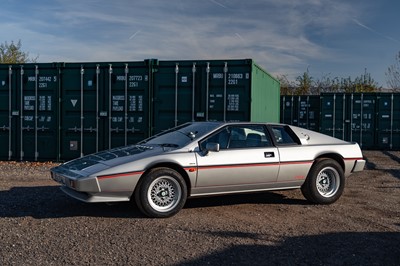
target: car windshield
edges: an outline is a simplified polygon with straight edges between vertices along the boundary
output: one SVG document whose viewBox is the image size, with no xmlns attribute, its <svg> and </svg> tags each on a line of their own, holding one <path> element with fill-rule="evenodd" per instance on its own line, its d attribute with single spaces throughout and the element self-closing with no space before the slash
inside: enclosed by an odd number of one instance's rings
<svg viewBox="0 0 400 266">
<path fill-rule="evenodd" d="M 192 142 L 197 140 L 211 131 L 219 127 L 222 123 L 206 122 L 194 122 L 192 123 L 187 123 L 182 125 L 163 132 L 139 143 L 139 144 L 158 145 L 173 147 L 182 147 Z"/>
</svg>

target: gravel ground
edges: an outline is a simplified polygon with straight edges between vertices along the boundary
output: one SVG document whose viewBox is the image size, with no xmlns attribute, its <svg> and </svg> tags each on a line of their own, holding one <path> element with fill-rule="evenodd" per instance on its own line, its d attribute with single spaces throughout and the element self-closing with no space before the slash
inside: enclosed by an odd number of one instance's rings
<svg viewBox="0 0 400 266">
<path fill-rule="evenodd" d="M 347 181 L 345 191 L 340 200 L 333 205 L 323 206 L 312 205 L 305 201 L 299 190 L 195 199 L 188 200 L 184 209 L 174 217 L 166 219 L 151 219 L 143 217 L 134 205 L 127 203 L 113 205 L 81 203 L 64 195 L 50 178 L 49 169 L 57 164 L 44 163 L 0 162 L 0 265 L 223 265 L 400 265 L 400 152 L 365 151 L 364 155 L 368 159 L 367 170 L 353 175 Z"/>
</svg>

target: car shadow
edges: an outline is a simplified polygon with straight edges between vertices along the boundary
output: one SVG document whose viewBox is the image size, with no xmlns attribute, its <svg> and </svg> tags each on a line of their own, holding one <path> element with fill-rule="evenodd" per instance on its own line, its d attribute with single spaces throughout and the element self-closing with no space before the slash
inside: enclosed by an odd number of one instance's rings
<svg viewBox="0 0 400 266">
<path fill-rule="evenodd" d="M 366 156 L 365 155 L 366 163 L 365 169 L 370 170 L 379 170 L 389 174 L 398 179 L 400 179 L 400 168 L 395 168 L 391 167 L 387 168 L 383 165 L 378 166 L 377 164 L 373 162 Z M 388 151 L 382 151 L 382 153 L 393 161 L 399 164 L 400 164 L 400 157 L 399 157 Z"/>
<path fill-rule="evenodd" d="M 209 197 L 193 198 L 187 201 L 185 208 L 215 207 L 216 206 L 225 206 L 247 204 L 268 204 L 299 205 L 306 205 L 310 204 L 307 200 L 289 198 L 283 195 L 278 192 L 258 192 L 260 193 L 255 193 L 228 195 L 224 195 Z"/>
<path fill-rule="evenodd" d="M 396 244 L 400 242 L 400 233 L 396 232 L 350 232 L 330 233 L 318 235 L 300 236 L 285 238 L 282 240 L 262 234 L 246 233 L 225 231 L 201 231 L 201 233 L 206 233 L 213 236 L 217 235 L 223 238 L 234 238 L 238 239 L 237 244 L 227 246 L 214 252 L 201 257 L 190 259 L 176 265 L 276 265 L 399 265 L 400 259 L 400 246 Z M 249 239 L 253 240 L 269 241 L 269 245 L 254 244 L 246 245 Z"/>
<path fill-rule="evenodd" d="M 0 217 L 32 217 L 38 219 L 54 218 L 75 217 L 84 216 L 122 218 L 146 218 L 133 203 L 127 202 L 111 204 L 99 203 L 85 203 L 72 198 L 66 195 L 60 190 L 58 186 L 38 186 L 36 187 L 14 187 L 8 190 L 0 191 Z M 304 200 L 299 200 L 286 198 L 279 194 L 269 192 L 263 193 L 236 195 L 222 196 L 207 198 L 196 198 L 187 200 L 186 204 L 184 208 L 196 208 L 205 207 L 224 206 L 240 204 L 288 204 L 303 205 L 308 203 Z"/>
<path fill-rule="evenodd" d="M 7 191 L 0 191 L 0 217 L 33 217 L 38 219 L 71 217 L 82 216 L 107 217 L 134 218 L 139 218 L 144 217 L 139 211 L 134 204 L 127 202 L 108 205 L 104 203 L 85 203 L 69 197 L 62 192 L 58 186 L 40 186 L 36 187 L 14 187 Z"/>
</svg>

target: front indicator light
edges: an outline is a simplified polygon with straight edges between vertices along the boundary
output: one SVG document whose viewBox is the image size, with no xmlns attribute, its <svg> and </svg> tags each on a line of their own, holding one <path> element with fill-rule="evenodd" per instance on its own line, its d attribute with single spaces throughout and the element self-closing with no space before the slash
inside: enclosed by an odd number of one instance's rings
<svg viewBox="0 0 400 266">
<path fill-rule="evenodd" d="M 76 187 L 75 180 L 69 180 L 69 185 L 70 187 L 75 189 Z"/>
</svg>

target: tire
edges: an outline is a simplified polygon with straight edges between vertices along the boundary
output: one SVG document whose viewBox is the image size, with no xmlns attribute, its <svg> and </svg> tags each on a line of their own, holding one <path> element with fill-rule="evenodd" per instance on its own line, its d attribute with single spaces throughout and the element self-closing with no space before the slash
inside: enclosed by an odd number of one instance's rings
<svg viewBox="0 0 400 266">
<path fill-rule="evenodd" d="M 302 193 L 306 199 L 313 203 L 320 204 L 331 204 L 335 202 L 339 199 L 343 192 L 345 184 L 345 180 L 343 170 L 341 166 L 335 161 L 331 159 L 320 159 L 313 165 L 304 183 L 301 188 Z"/>
<path fill-rule="evenodd" d="M 154 218 L 165 218 L 173 216 L 180 211 L 186 202 L 187 194 L 187 189 L 186 184 L 182 176 L 175 170 L 168 168 L 155 168 L 149 172 L 141 179 L 135 192 L 135 200 L 138 207 L 145 215 Z"/>
</svg>

